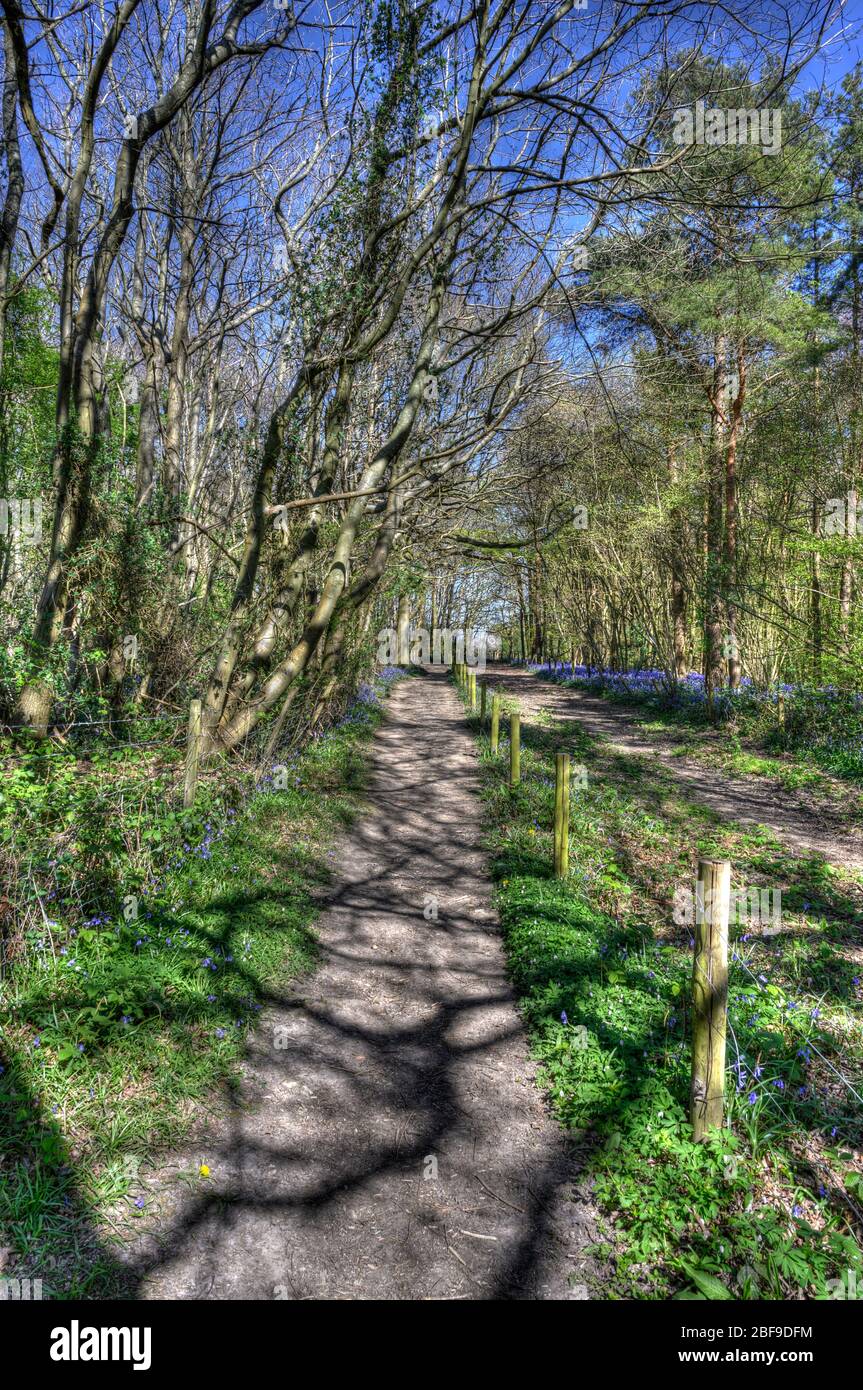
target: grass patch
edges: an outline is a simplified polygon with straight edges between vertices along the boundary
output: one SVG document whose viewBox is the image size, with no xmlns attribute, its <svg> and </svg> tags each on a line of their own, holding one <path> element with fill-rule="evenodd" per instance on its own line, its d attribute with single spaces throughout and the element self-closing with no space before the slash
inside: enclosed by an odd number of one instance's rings
<svg viewBox="0 0 863 1390">
<path fill-rule="evenodd" d="M 119 1203 L 131 1219 L 144 1214 L 140 1174 L 161 1149 L 178 1141 L 212 1096 L 235 1078 L 247 1036 L 273 992 L 315 965 L 316 891 L 329 880 L 333 841 L 354 818 L 362 802 L 366 746 L 382 717 L 378 699 L 368 693 L 346 720 L 259 782 L 246 803 L 217 819 L 209 805 L 184 817 L 183 838 L 160 873 L 153 866 L 137 893 L 126 895 L 121 913 L 102 912 L 82 926 L 70 913 L 29 928 L 25 948 L 2 981 L 0 1193 L 0 1230 L 13 1253 L 3 1273 L 42 1279 L 44 1297 L 104 1297 L 123 1294 L 126 1281 L 103 1230 L 102 1214 Z"/>
<path fill-rule="evenodd" d="M 592 1137 L 589 1165 L 596 1201 L 609 1218 L 607 1256 L 616 1268 L 612 1292 L 621 1298 L 828 1298 L 861 1272 L 863 1096 L 863 964 L 859 931 L 863 895 L 858 878 L 840 876 L 818 855 L 806 860 L 787 854 L 769 833 L 720 824 L 714 814 L 686 800 L 671 774 L 650 759 L 617 755 L 570 725 L 560 732 L 522 724 L 522 786 L 507 786 L 508 752 L 503 725 L 497 758 L 480 733 L 487 832 L 510 970 L 544 1088 L 561 1123 Z M 690 1053 L 691 928 L 675 921 L 675 890 L 693 882 L 698 856 L 712 854 L 732 860 L 735 888 L 781 887 L 783 912 L 777 936 L 741 924 L 733 929 L 726 1127 L 700 1146 L 692 1143 L 687 1117 Z M 571 793 L 570 876 L 564 884 L 552 878 L 553 753 L 562 748 L 587 771 L 586 785 Z"/>
</svg>

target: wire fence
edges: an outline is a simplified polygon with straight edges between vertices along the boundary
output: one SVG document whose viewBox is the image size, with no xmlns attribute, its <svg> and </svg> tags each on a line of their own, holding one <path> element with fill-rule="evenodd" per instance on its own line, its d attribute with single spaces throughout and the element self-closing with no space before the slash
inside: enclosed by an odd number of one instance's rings
<svg viewBox="0 0 863 1390">
<path fill-rule="evenodd" d="M 817 1057 L 849 1094 L 863 1107 L 863 1097 L 852 1082 L 807 1035 L 803 1041 L 806 1048 Z M 725 1063 L 725 1075 L 736 1072 L 739 1080 L 743 1064 L 740 1046 L 729 1015 L 726 1000 L 725 1011 L 726 1024 L 732 1038 L 737 1060 L 727 1059 Z M 760 993 L 764 987 L 763 981 L 750 969 L 747 963 L 737 951 L 732 951 L 728 966 L 739 965 L 753 980 Z M 470 708 L 475 711 L 476 702 L 465 683 L 464 672 L 454 668 L 453 675 L 456 686 L 466 696 Z M 791 1123 L 790 1117 L 775 1098 L 771 1097 L 779 1112 Z M 557 821 L 557 801 L 556 797 L 555 842 L 555 853 L 557 857 L 558 826 Z M 556 767 L 556 782 L 561 770 Z M 556 857 L 555 862 L 556 875 L 558 867 Z M 495 745 L 493 738 L 492 743 L 493 752 Z"/>
<path fill-rule="evenodd" d="M 188 713 L 168 713 L 141 711 L 133 715 L 108 716 L 104 718 L 66 721 L 55 719 L 49 732 L 35 740 L 30 747 L 16 746 L 0 753 L 0 767 L 7 768 L 39 763 L 49 772 L 52 762 L 62 764 L 62 755 L 85 755 L 95 749 L 111 751 L 149 751 L 160 748 L 178 749 L 181 745 L 177 736 L 188 723 Z M 23 733 L 35 734 L 32 725 L 24 723 L 0 723 L 0 739 L 15 739 Z M 134 731 L 145 726 L 150 737 L 105 737 L 123 729 Z M 153 725 L 173 725 L 172 732 L 156 737 L 152 736 Z M 99 743 L 86 739 L 87 732 L 101 735 Z"/>
<path fill-rule="evenodd" d="M 827 1067 L 863 1107 L 863 1098 L 844 1074 L 838 1070 L 817 1046 L 807 1037 L 805 1041 L 805 1046 L 818 1056 Z M 735 952 L 732 956 L 732 963 L 741 967 L 754 980 L 760 992 L 763 988 L 763 984 L 743 959 Z M 734 1070 L 733 1066 L 729 1069 Z"/>
</svg>

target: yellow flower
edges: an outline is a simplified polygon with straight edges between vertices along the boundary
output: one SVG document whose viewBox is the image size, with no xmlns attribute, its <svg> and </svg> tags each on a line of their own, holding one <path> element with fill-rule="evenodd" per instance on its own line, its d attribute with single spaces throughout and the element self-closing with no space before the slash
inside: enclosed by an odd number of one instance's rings
<svg viewBox="0 0 863 1390">
<path fill-rule="evenodd" d="M 201 1164 L 199 1168 L 199 1175 L 205 1178 L 210 1176 L 210 1170 L 207 1164 Z"/>
</svg>

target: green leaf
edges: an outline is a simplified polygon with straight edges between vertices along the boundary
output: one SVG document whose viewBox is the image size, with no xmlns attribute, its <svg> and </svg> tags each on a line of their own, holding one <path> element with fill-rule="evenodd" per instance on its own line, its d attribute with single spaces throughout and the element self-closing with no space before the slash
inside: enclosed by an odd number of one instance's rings
<svg viewBox="0 0 863 1390">
<path fill-rule="evenodd" d="M 685 1271 L 706 1298 L 712 1300 L 733 1301 L 733 1296 L 724 1284 L 715 1276 L 707 1271 L 682 1261 L 682 1265 Z"/>
</svg>

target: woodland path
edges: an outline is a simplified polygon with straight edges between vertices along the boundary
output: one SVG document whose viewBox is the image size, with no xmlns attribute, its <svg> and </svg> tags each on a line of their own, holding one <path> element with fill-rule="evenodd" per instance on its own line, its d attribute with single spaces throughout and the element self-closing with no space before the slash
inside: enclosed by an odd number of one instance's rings
<svg viewBox="0 0 863 1390">
<path fill-rule="evenodd" d="M 579 1178 L 579 1152 L 546 1111 L 507 978 L 481 839 L 476 753 L 459 701 L 442 670 L 397 685 L 372 748 L 368 808 L 339 851 L 341 870 L 315 928 L 322 950 L 319 970 L 268 1008 L 251 1040 L 239 1090 L 216 1104 L 210 1130 L 148 1179 L 148 1208 L 159 1214 L 157 1224 L 126 1256 L 144 1299 L 584 1299 L 595 1270 L 583 1249 L 598 1236 L 586 1181 Z M 197 1166 L 203 1156 L 211 1169 L 209 1181 L 186 1185 L 179 1175 Z M 438 920 L 426 920 L 427 894 L 437 898 Z"/>
<path fill-rule="evenodd" d="M 589 735 L 602 737 L 613 750 L 658 759 L 674 776 L 689 799 L 716 812 L 724 821 L 767 826 L 783 844 L 803 855 L 820 854 L 832 864 L 853 871 L 863 869 L 863 835 L 848 830 L 839 817 L 799 791 L 790 791 L 770 779 L 729 774 L 675 755 L 675 738 L 644 730 L 627 708 L 573 687 L 563 687 L 517 667 L 495 666 L 484 675 L 489 686 L 516 698 L 525 717 L 544 711 L 556 721 L 576 720 Z"/>
</svg>

